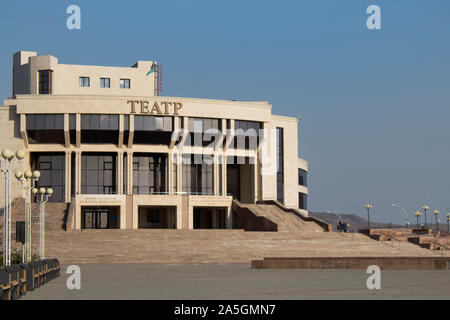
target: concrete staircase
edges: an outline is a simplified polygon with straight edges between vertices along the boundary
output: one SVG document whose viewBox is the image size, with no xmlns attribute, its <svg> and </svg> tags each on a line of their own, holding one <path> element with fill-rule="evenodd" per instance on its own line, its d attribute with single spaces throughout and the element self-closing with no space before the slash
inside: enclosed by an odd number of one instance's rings
<svg viewBox="0 0 450 320">
<path fill-rule="evenodd" d="M 450 237 L 446 232 L 442 232 L 438 235 L 432 233 L 428 230 L 420 229 L 411 229 L 393 228 L 391 229 L 366 229 L 360 230 L 360 233 L 364 234 L 374 240 L 385 242 L 388 241 L 395 241 L 408 242 L 414 244 L 423 248 L 432 250 L 441 251 L 450 251 Z"/>
<path fill-rule="evenodd" d="M 450 237 L 445 237 L 433 235 L 429 234 L 431 235 L 424 235 L 409 237 L 407 239 L 408 242 L 415 244 L 424 248 L 426 248 L 432 250 L 450 250 Z"/>
<path fill-rule="evenodd" d="M 45 221 L 46 231 L 61 231 L 65 230 L 65 224 L 68 206 L 68 204 L 64 203 L 59 203 L 47 202 L 45 205 Z M 12 215 L 11 228 L 13 233 L 15 233 L 16 221 L 25 221 L 25 199 L 22 198 L 17 200 L 12 208 Z M 32 221 L 32 231 L 39 232 L 39 213 L 40 215 L 39 207 L 39 203 L 31 203 Z M 0 228 L 4 227 L 3 226 L 3 216 L 0 220 Z"/>
<path fill-rule="evenodd" d="M 314 222 L 306 221 L 303 220 L 297 216 L 290 213 L 284 211 L 278 207 L 272 204 L 241 204 L 241 206 L 247 208 L 255 214 L 255 215 L 264 217 L 278 225 L 278 232 L 323 232 L 324 230 L 319 225 Z"/>
<path fill-rule="evenodd" d="M 230 230 L 225 229 L 213 230 L 169 230 L 165 229 L 129 230 L 114 230 L 89 230 L 68 232 L 60 231 L 48 231 L 46 238 L 46 251 L 48 257 L 56 257 L 66 264 L 91 263 L 212 263 L 245 263 L 266 257 L 336 257 L 417 256 L 437 256 L 431 251 L 407 242 L 397 243 L 386 243 L 373 240 L 361 234 L 348 234 L 329 232 L 246 232 L 238 229 Z M 36 253 L 39 242 L 39 235 L 34 231 L 32 244 Z"/>
<path fill-rule="evenodd" d="M 233 199 L 233 208 L 237 213 L 240 219 L 240 223 L 241 227 L 248 231 L 267 231 L 290 232 L 322 232 L 331 230 L 330 226 L 322 221 L 310 217 L 306 217 L 295 209 L 286 208 L 280 203 L 273 201 L 265 201 L 254 204 L 245 204 Z"/>
</svg>

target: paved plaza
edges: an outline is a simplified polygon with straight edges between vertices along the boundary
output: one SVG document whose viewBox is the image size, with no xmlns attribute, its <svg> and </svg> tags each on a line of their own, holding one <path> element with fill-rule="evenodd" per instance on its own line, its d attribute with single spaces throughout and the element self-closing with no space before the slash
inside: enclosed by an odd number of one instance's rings
<svg viewBox="0 0 450 320">
<path fill-rule="evenodd" d="M 234 299 L 238 300 L 259 299 L 424 299 L 450 299 L 450 271 L 408 270 L 381 270 L 381 290 L 369 290 L 366 286 L 367 279 L 370 275 L 363 270 L 290 270 L 250 269 L 249 264 L 80 264 L 81 274 L 81 290 L 67 290 L 66 281 L 69 275 L 65 273 L 67 265 L 62 266 L 61 276 L 33 292 L 29 292 L 22 299 L 68 300 L 89 299 L 216 299 Z"/>
</svg>

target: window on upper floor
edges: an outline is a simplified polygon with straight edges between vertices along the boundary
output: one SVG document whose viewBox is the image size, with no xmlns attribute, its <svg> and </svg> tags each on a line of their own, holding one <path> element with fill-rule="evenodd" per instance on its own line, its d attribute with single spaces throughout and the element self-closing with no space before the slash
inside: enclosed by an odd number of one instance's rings
<svg viewBox="0 0 450 320">
<path fill-rule="evenodd" d="M 252 150 L 256 149 L 259 143 L 259 137 L 261 126 L 260 122 L 249 121 L 235 120 L 234 138 L 230 148 L 243 149 L 248 150 Z"/>
<path fill-rule="evenodd" d="M 90 78 L 88 77 L 82 77 L 78 78 L 80 79 L 80 87 L 90 87 Z"/>
<path fill-rule="evenodd" d="M 185 141 L 185 146 L 192 146 L 215 147 L 218 142 L 219 138 L 221 134 L 221 122 L 219 119 L 201 118 L 195 118 L 193 117 L 188 119 L 188 128 L 189 134 Z"/>
<path fill-rule="evenodd" d="M 81 114 L 81 143 L 117 143 L 119 138 L 119 114 Z"/>
<path fill-rule="evenodd" d="M 100 87 L 103 88 L 110 88 L 110 78 L 100 78 Z"/>
<path fill-rule="evenodd" d="M 120 79 L 120 88 L 124 88 L 129 89 L 130 87 L 130 79 Z"/>
<path fill-rule="evenodd" d="M 52 90 L 51 86 L 52 78 L 52 71 L 50 70 L 40 70 L 38 71 L 39 81 L 39 94 L 51 94 L 51 90 Z"/>
<path fill-rule="evenodd" d="M 304 170 L 299 168 L 298 171 L 298 185 L 307 186 L 307 172 Z"/>
<path fill-rule="evenodd" d="M 299 209 L 307 210 L 307 195 L 303 193 L 299 192 L 298 195 L 299 202 L 298 203 Z"/>
</svg>

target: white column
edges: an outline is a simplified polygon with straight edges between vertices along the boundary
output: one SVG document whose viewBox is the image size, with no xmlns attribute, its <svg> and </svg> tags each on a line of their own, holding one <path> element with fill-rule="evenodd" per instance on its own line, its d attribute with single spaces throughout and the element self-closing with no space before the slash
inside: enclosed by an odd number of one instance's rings
<svg viewBox="0 0 450 320">
<path fill-rule="evenodd" d="M 168 187 L 167 185 L 168 190 L 168 194 L 172 195 L 173 193 L 173 155 L 172 153 L 168 153 L 167 155 L 168 159 L 167 175 Z"/>
<path fill-rule="evenodd" d="M 228 229 L 232 229 L 233 224 L 231 223 L 233 223 L 232 218 L 232 207 L 230 206 L 231 207 L 227 207 L 226 218 L 226 228 Z"/>
<path fill-rule="evenodd" d="M 192 230 L 193 228 L 194 230 L 193 225 L 193 207 L 190 205 L 189 204 L 188 211 L 188 229 Z"/>
<path fill-rule="evenodd" d="M 81 194 L 81 151 L 77 151 L 75 157 L 75 193 L 77 194 Z"/>
<path fill-rule="evenodd" d="M 128 152 L 127 155 L 127 194 L 130 194 L 130 196 L 133 192 L 133 152 Z"/>
<path fill-rule="evenodd" d="M 116 154 L 118 155 L 117 167 L 117 174 L 118 172 L 117 180 L 118 186 L 117 190 L 117 194 L 121 195 L 122 194 L 124 193 L 123 186 L 123 181 L 124 173 L 123 166 L 124 168 L 123 159 L 124 152 L 120 151 Z"/>
<path fill-rule="evenodd" d="M 71 184 L 72 186 L 71 179 L 71 152 L 69 151 L 65 151 L 65 202 L 68 203 L 70 202 L 71 198 Z"/>
<path fill-rule="evenodd" d="M 176 228 L 178 229 L 182 229 L 182 205 L 177 205 L 176 209 L 175 207 L 176 213 Z"/>
</svg>

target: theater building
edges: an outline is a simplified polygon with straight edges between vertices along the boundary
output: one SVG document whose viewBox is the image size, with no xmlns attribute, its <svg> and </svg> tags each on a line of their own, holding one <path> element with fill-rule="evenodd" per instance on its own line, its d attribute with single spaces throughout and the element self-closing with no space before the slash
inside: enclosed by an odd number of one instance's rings
<svg viewBox="0 0 450 320">
<path fill-rule="evenodd" d="M 239 228 L 239 218 L 234 211 L 235 206 L 271 200 L 307 216 L 307 162 L 298 157 L 298 119 L 272 114 L 272 106 L 266 101 L 237 101 L 159 96 L 159 82 L 160 70 L 155 62 L 139 61 L 131 67 L 109 67 L 60 64 L 55 56 L 48 55 L 38 56 L 36 52 L 19 51 L 13 55 L 13 77 L 12 98 L 5 100 L 0 109 L 0 149 L 24 150 L 26 154 L 22 170 L 39 170 L 41 174 L 38 184 L 43 187 L 52 187 L 55 191 L 50 201 L 68 203 L 72 229 L 102 229 L 106 228 L 129 229 L 162 228 L 174 229 L 219 228 Z M 22 187 L 16 182 L 13 187 L 15 198 L 23 195 Z"/>
</svg>

